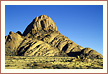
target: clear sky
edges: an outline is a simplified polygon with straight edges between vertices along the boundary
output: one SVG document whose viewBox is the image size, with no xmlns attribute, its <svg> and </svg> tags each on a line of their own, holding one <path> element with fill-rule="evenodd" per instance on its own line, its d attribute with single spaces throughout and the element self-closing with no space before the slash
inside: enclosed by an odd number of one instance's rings
<svg viewBox="0 0 108 74">
<path fill-rule="evenodd" d="M 57 27 L 60 32 L 71 40 L 85 48 L 85 47 L 89 47 L 95 50 L 103 55 L 103 6 L 101 5 L 6 5 L 5 8 L 5 35 L 8 35 L 10 31 L 17 32 L 17 31 L 21 31 L 23 33 L 25 29 L 36 16 L 45 15 L 50 16 L 54 22 L 55 22 Z"/>
</svg>

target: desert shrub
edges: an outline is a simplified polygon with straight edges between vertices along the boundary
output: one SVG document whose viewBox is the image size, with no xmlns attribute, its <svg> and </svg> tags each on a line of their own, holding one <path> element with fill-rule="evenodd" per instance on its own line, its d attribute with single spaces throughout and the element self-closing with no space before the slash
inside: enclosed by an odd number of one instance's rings
<svg viewBox="0 0 108 74">
<path fill-rule="evenodd" d="M 55 69 L 68 69 L 68 67 L 66 67 L 60 64 L 56 65 L 51 66 Z"/>
</svg>

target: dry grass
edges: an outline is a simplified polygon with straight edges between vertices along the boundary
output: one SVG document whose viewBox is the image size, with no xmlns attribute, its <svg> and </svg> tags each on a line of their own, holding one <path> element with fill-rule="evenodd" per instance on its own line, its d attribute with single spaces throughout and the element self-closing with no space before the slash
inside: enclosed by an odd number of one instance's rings
<svg viewBox="0 0 108 74">
<path fill-rule="evenodd" d="M 91 59 L 81 60 L 74 57 L 32 57 L 18 56 L 6 56 L 5 59 L 5 68 L 8 69 L 103 69 L 103 59 Z"/>
</svg>

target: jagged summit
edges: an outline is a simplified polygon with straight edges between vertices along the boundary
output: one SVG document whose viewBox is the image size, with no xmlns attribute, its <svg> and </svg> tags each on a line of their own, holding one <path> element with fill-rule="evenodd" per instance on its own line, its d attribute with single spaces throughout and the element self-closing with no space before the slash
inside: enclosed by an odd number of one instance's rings
<svg viewBox="0 0 108 74">
<path fill-rule="evenodd" d="M 48 32 L 49 31 L 58 31 L 58 30 L 55 23 L 54 22 L 50 17 L 47 17 L 47 15 L 42 15 L 40 16 L 38 18 L 38 16 L 28 25 L 23 34 L 25 37 L 28 33 L 33 34 L 34 34 L 38 31 L 39 31 L 43 30 Z"/>
<path fill-rule="evenodd" d="M 80 56 L 80 58 L 103 58 L 103 56 L 101 54 L 90 48 L 84 48 L 72 41 L 63 35 L 59 32 L 56 25 L 53 20 L 49 17 L 45 16 L 47 15 L 42 15 L 38 17 L 37 17 L 28 25 L 23 34 L 22 35 L 20 31 L 19 31 L 16 33 L 10 32 L 9 35 L 5 36 L 5 55 L 10 56 L 8 55 L 15 56 L 64 56 L 75 57 Z"/>
</svg>

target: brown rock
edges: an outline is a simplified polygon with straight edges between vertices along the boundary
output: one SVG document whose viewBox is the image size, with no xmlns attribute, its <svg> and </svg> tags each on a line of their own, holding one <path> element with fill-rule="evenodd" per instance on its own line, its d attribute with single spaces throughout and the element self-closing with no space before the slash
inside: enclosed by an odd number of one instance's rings
<svg viewBox="0 0 108 74">
<path fill-rule="evenodd" d="M 5 42 L 5 54 L 8 55 L 16 55 L 17 49 L 20 44 L 23 40 L 23 39 L 19 34 L 15 33 L 12 32 L 12 33 L 7 36 L 6 35 Z"/>
<path fill-rule="evenodd" d="M 40 16 L 35 18 L 27 27 L 23 34 L 25 37 L 29 32 L 31 34 L 33 28 L 33 32 L 35 29 L 36 33 L 38 31 L 44 30 L 45 31 L 58 31 L 58 30 L 55 23 L 54 22 L 51 18 L 46 16 L 47 15 L 42 15 Z"/>
</svg>

